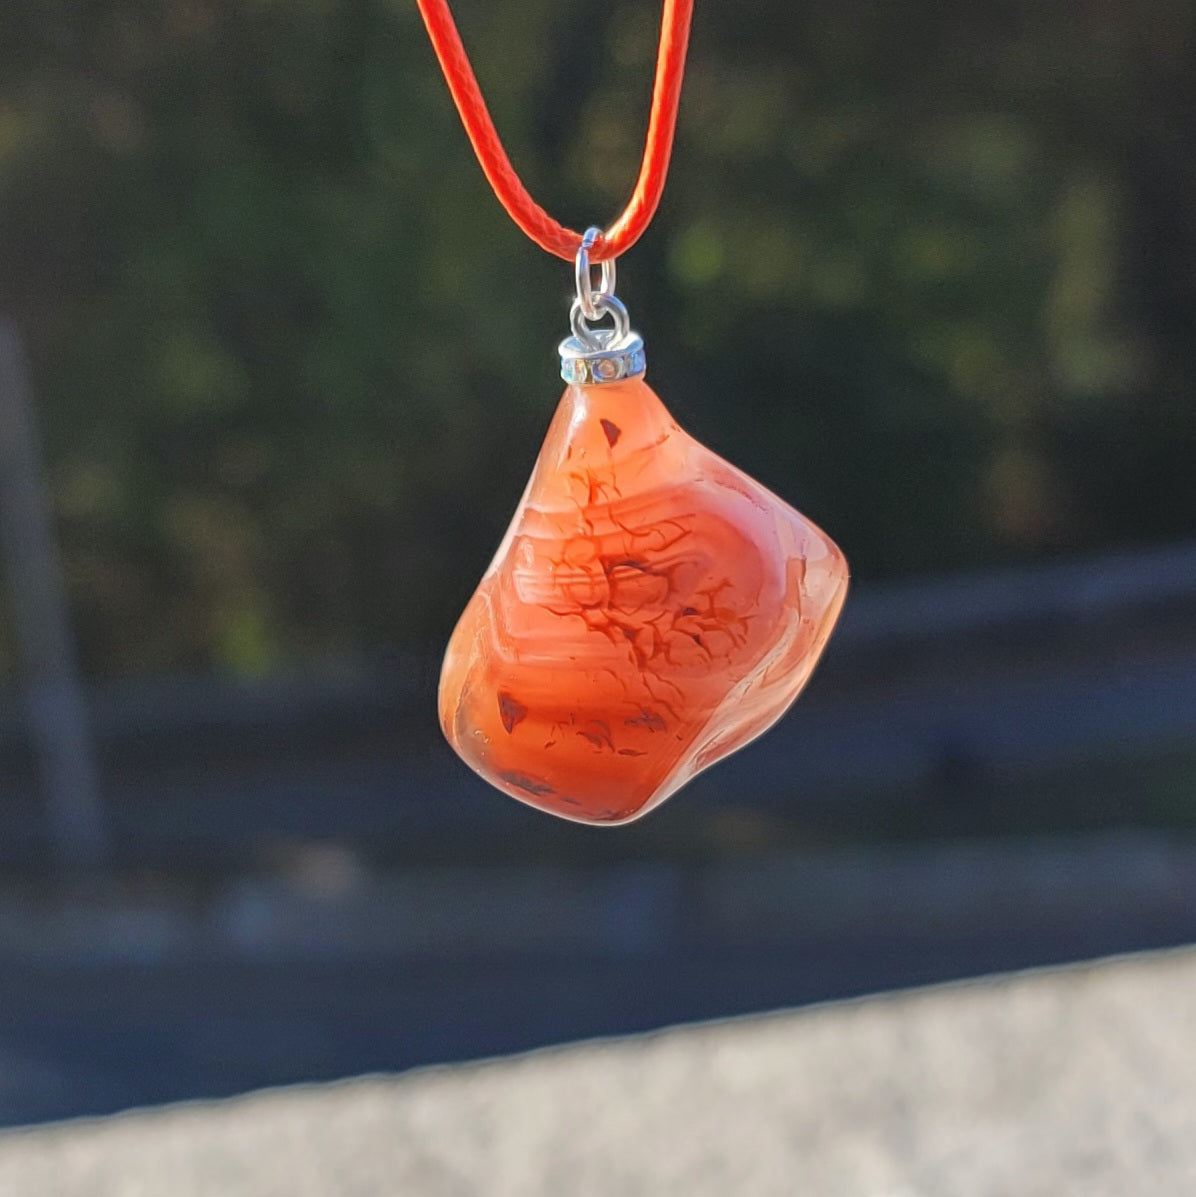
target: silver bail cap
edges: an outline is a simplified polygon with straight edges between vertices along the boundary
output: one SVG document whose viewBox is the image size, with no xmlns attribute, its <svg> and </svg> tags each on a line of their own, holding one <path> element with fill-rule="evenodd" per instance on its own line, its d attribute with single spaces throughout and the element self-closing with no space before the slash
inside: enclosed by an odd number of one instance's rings
<svg viewBox="0 0 1196 1197">
<path fill-rule="evenodd" d="M 599 263 L 600 279 L 597 288 L 593 284 L 589 254 L 600 232 L 598 228 L 589 228 L 584 236 L 575 259 L 575 277 L 577 293 L 570 312 L 570 322 L 573 335 L 560 343 L 561 376 L 568 384 L 589 385 L 621 381 L 643 375 L 646 367 L 643 339 L 631 329 L 626 308 L 614 294 L 615 266 L 613 258 Z M 613 328 L 596 328 L 593 324 L 607 316 L 613 319 Z"/>
</svg>

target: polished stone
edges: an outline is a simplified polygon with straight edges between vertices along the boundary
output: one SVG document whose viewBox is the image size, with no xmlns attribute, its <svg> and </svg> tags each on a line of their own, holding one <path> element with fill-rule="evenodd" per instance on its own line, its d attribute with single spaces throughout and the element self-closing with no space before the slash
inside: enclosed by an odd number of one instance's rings
<svg viewBox="0 0 1196 1197">
<path fill-rule="evenodd" d="M 627 822 L 657 805 L 699 772 L 762 733 L 780 717 L 803 688 L 826 643 L 846 595 L 846 559 L 825 534 L 779 498 L 682 431 L 642 378 L 617 383 L 565 389 L 526 491 L 499 550 L 452 634 L 441 675 L 440 716 L 446 738 L 474 771 L 515 798 L 563 817 L 597 824 Z"/>
</svg>

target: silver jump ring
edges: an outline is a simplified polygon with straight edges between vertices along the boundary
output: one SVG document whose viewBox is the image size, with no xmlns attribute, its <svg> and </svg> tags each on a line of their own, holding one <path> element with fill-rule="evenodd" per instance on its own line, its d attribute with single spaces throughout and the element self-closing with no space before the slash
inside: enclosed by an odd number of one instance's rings
<svg viewBox="0 0 1196 1197">
<path fill-rule="evenodd" d="M 602 230 L 592 226 L 585 232 L 575 258 L 575 280 L 577 301 L 587 321 L 596 321 L 604 313 L 599 304 L 604 298 L 613 300 L 616 280 L 616 270 L 614 258 L 609 258 L 597 264 L 600 272 L 598 288 L 594 288 L 589 255 L 597 240 L 602 234 Z"/>
<path fill-rule="evenodd" d="M 590 316 L 585 312 L 580 294 L 573 304 L 570 313 L 570 322 L 573 333 L 586 348 L 592 351 L 599 351 L 622 344 L 630 334 L 629 314 L 624 304 L 611 293 L 598 293 L 593 298 L 594 315 Z M 610 314 L 614 322 L 614 328 L 609 330 L 590 328 L 591 322 Z"/>
</svg>

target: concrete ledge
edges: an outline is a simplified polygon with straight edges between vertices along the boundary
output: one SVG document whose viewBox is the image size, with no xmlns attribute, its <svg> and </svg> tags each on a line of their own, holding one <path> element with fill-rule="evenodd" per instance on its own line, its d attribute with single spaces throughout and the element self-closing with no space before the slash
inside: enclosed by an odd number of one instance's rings
<svg viewBox="0 0 1196 1197">
<path fill-rule="evenodd" d="M 1182 949 L 722 1023 L 678 1028 L 652 1036 L 587 1044 L 493 1062 L 261 1093 L 225 1102 L 171 1107 L 0 1135 L 0 1192 L 30 1197 L 376 1197 L 490 1194 L 500 1197 L 620 1195 L 890 1197 L 1190 1197 L 1196 1186 L 1196 950 Z"/>
</svg>

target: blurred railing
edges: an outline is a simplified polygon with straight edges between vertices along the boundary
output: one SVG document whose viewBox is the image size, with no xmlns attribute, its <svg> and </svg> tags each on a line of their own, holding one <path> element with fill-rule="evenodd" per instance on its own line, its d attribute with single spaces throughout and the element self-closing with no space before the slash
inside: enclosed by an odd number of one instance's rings
<svg viewBox="0 0 1196 1197">
<path fill-rule="evenodd" d="M 691 785 L 683 802 L 705 818 L 724 812 L 833 824 L 843 805 L 866 806 L 871 796 L 911 786 L 964 801 L 991 776 L 1196 748 L 1196 544 L 889 588 L 852 595 L 839 633 L 807 695 L 773 733 Z M 436 655 L 429 654 L 358 670 L 259 679 L 176 678 L 98 686 L 87 696 L 101 764 L 102 792 L 116 862 L 204 867 L 242 864 L 280 842 L 328 838 L 385 858 L 469 855 L 539 834 L 550 821 L 496 795 L 464 769 L 442 743 L 435 722 Z M 49 859 L 50 823 L 39 801 L 27 735 L 15 700 L 0 702 L 0 865 L 39 869 Z"/>
</svg>

